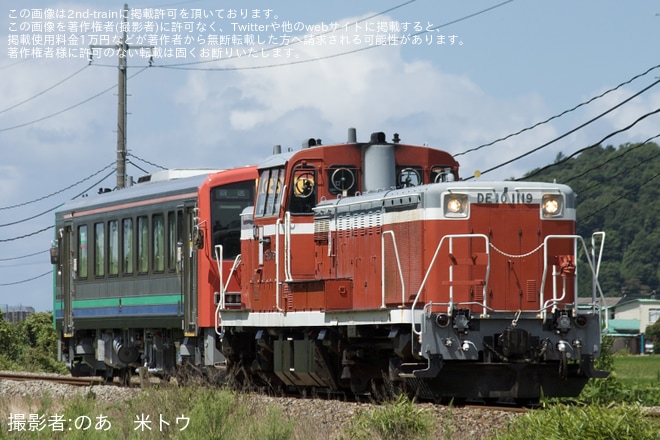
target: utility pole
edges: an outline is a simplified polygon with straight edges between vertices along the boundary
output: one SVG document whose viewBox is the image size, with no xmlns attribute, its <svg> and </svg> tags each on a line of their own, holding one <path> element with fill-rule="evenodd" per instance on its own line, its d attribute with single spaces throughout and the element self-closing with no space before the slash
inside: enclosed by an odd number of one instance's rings
<svg viewBox="0 0 660 440">
<path fill-rule="evenodd" d="M 127 97 L 127 60 L 129 48 L 146 48 L 153 49 L 153 46 L 129 46 L 127 43 L 127 31 L 128 25 L 127 21 L 129 8 L 127 4 L 124 4 L 123 14 L 122 36 L 119 42 L 115 45 L 90 45 L 90 49 L 99 48 L 118 48 L 118 101 L 117 124 L 117 142 L 116 189 L 121 189 L 126 187 L 126 173 L 127 141 L 126 137 L 127 115 L 126 105 Z M 90 55 L 90 62 L 91 64 L 92 55 Z"/>
</svg>

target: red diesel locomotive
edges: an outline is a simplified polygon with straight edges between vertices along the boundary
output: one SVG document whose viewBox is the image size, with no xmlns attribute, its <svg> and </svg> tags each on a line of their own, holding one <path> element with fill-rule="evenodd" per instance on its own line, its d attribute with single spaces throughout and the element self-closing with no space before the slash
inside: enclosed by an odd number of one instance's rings
<svg viewBox="0 0 660 440">
<path fill-rule="evenodd" d="M 240 295 L 228 293 L 217 304 L 218 331 L 227 365 L 245 381 L 280 389 L 336 393 L 372 393 L 396 385 L 429 399 L 537 400 L 541 396 L 577 396 L 589 378 L 608 375 L 593 368 L 601 345 L 601 314 L 595 247 L 602 249 L 602 233 L 588 245 L 576 233 L 575 194 L 567 185 L 506 181 L 460 181 L 458 163 L 445 151 L 401 143 L 397 133 L 389 143 L 383 133 L 374 133 L 368 142 L 357 142 L 353 128 L 346 144 L 325 146 L 311 138 L 300 150 L 274 155 L 261 164 L 255 204 L 242 212 L 241 231 Z M 578 306 L 577 277 L 579 251 L 583 250 L 588 262 L 579 266 L 593 277 L 588 306 Z"/>
</svg>

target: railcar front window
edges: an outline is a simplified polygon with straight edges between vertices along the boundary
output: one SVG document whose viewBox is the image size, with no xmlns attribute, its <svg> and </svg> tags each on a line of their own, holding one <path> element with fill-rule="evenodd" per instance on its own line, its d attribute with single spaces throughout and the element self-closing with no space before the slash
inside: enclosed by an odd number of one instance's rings
<svg viewBox="0 0 660 440">
<path fill-rule="evenodd" d="M 216 245 L 223 245 L 223 259 L 234 259 L 240 252 L 240 232 L 241 228 L 240 215 L 244 208 L 251 205 L 254 199 L 254 180 L 239 182 L 216 187 L 211 190 L 211 199 L 212 245 L 214 249 Z"/>
<path fill-rule="evenodd" d="M 78 267 L 77 272 L 78 278 L 86 279 L 88 275 L 88 250 L 87 246 L 88 242 L 87 225 L 82 225 L 78 227 Z"/>
</svg>

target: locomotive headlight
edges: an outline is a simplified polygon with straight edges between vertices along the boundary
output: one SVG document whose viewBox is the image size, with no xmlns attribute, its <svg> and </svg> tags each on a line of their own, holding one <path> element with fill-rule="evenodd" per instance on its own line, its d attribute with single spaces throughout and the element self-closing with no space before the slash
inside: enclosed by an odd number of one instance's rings
<svg viewBox="0 0 660 440">
<path fill-rule="evenodd" d="M 462 218 L 467 217 L 468 213 L 468 200 L 467 195 L 463 194 L 446 194 L 444 200 L 444 213 L 445 217 L 456 218 Z"/>
<path fill-rule="evenodd" d="M 545 194 L 542 199 L 542 217 L 547 218 L 560 217 L 563 213 L 563 196 L 556 194 Z"/>
<path fill-rule="evenodd" d="M 457 213 L 462 211 L 462 204 L 460 200 L 458 199 L 449 199 L 447 207 L 449 212 L 453 213 Z"/>
</svg>

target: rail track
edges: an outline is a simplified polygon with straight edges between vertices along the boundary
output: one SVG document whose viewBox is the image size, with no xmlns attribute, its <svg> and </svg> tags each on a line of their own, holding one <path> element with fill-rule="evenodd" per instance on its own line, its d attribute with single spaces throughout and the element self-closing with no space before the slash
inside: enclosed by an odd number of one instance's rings
<svg viewBox="0 0 660 440">
<path fill-rule="evenodd" d="M 33 373 L 13 372 L 0 372 L 0 380 L 25 381 L 41 381 L 68 385 L 81 386 L 91 386 L 104 384 L 103 378 L 97 377 L 76 377 L 57 375 Z"/>
<path fill-rule="evenodd" d="M 100 377 L 75 377 L 51 374 L 1 371 L 0 374 L 0 381 L 4 380 L 19 381 L 40 381 L 65 385 L 84 387 L 99 385 L 114 386 L 124 386 L 119 382 L 106 382 Z M 535 408 L 515 405 L 497 404 L 480 404 L 471 402 L 457 405 L 456 407 L 469 410 L 496 411 L 524 414 Z M 647 408 L 646 417 L 660 418 L 660 407 Z M 303 400 L 308 399 L 308 396 L 299 396 L 289 395 L 285 397 Z M 132 382 L 131 386 L 139 385 Z"/>
</svg>

